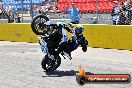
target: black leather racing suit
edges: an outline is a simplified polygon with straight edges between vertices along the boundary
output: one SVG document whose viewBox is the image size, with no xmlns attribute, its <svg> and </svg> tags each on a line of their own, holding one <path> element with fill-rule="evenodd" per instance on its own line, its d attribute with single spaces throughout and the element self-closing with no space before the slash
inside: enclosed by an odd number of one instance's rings
<svg viewBox="0 0 132 88">
<path fill-rule="evenodd" d="M 87 41 L 83 35 L 83 34 L 79 36 L 78 36 L 74 34 L 73 34 L 71 39 L 70 39 L 66 42 L 61 43 L 59 46 L 58 51 L 57 49 L 58 54 L 62 52 L 63 51 L 64 51 L 69 54 L 71 54 L 71 52 L 77 49 L 80 44 L 81 46 L 83 51 L 86 52 L 87 50 L 88 41 Z"/>
</svg>

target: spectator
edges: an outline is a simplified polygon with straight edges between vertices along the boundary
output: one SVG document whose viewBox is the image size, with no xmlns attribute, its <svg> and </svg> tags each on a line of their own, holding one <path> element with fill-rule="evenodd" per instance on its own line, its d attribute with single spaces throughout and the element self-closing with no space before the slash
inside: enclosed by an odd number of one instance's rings
<svg viewBox="0 0 132 88">
<path fill-rule="evenodd" d="M 57 11 L 56 3 L 54 2 L 50 5 L 49 12 L 53 13 L 56 13 Z"/>
<path fill-rule="evenodd" d="M 34 5 L 33 12 L 33 16 L 39 15 L 38 14 L 38 6 Z"/>
<path fill-rule="evenodd" d="M 97 24 L 97 17 L 95 15 L 91 20 L 90 24 Z"/>
<path fill-rule="evenodd" d="M 80 20 L 78 13 L 79 15 L 79 11 L 77 7 L 76 9 L 75 3 L 72 3 L 72 8 L 70 9 L 68 9 L 68 5 L 67 3 L 66 9 L 66 13 L 70 14 L 70 17 L 72 22 L 70 23 L 77 24 L 78 24 Z"/>
<path fill-rule="evenodd" d="M 114 1 L 114 6 L 112 10 L 111 16 L 112 16 L 113 25 L 116 25 L 119 17 L 118 14 L 118 8 L 119 10 L 118 6 L 118 2 L 116 1 Z"/>
<path fill-rule="evenodd" d="M 1 14 L 1 17 L 0 18 L 7 19 L 8 18 L 8 14 L 3 7 Z"/>
<path fill-rule="evenodd" d="M 8 7 L 8 12 L 12 12 L 13 11 L 13 7 L 11 2 Z"/>
<path fill-rule="evenodd" d="M 21 23 L 21 18 L 17 12 L 16 13 L 16 18 L 15 16 L 16 23 Z"/>
<path fill-rule="evenodd" d="M 132 9 L 132 0 L 128 0 L 125 2 L 127 6 L 131 6 Z"/>
<path fill-rule="evenodd" d="M 2 17 L 2 13 L 3 7 L 2 2 L 0 2 L 0 20 Z"/>
<path fill-rule="evenodd" d="M 8 17 L 8 23 L 13 23 L 14 21 L 14 15 L 12 11 L 10 11 Z"/>
<path fill-rule="evenodd" d="M 8 10 L 9 6 L 7 5 L 4 6 L 4 7 L 7 14 L 9 14 L 9 11 Z"/>
<path fill-rule="evenodd" d="M 119 18 L 118 25 L 126 25 L 126 19 L 127 19 L 126 15 L 127 11 L 126 6 L 123 1 L 122 3 L 121 1 L 121 5 L 119 9 Z"/>
<path fill-rule="evenodd" d="M 127 13 L 127 18 L 126 23 L 127 25 L 131 25 L 132 15 L 132 0 L 128 0 L 126 3 Z"/>
<path fill-rule="evenodd" d="M 43 1 L 42 11 L 45 13 L 47 13 L 49 10 L 51 6 L 50 7 L 49 1 L 45 1 L 44 3 Z"/>
</svg>

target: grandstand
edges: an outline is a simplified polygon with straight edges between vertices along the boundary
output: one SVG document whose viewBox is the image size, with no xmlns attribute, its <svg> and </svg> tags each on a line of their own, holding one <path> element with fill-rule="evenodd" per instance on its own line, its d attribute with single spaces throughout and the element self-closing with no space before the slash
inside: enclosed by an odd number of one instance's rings
<svg viewBox="0 0 132 88">
<path fill-rule="evenodd" d="M 48 0 L 51 1 L 57 1 L 56 4 L 56 5 L 59 11 L 60 10 L 61 12 L 65 12 L 66 4 L 69 3 L 68 6 L 68 8 L 71 8 L 72 4 L 71 6 L 71 3 L 75 3 L 77 7 L 80 11 L 80 12 L 87 13 L 96 13 L 96 1 L 99 1 L 97 2 L 98 4 L 98 12 L 101 13 L 110 13 L 113 6 L 113 1 L 115 0 Z M 12 4 L 12 6 L 16 9 L 21 9 L 21 2 L 22 4 L 21 0 L 3 0 L 3 4 L 6 5 L 10 4 L 11 2 Z M 26 9 L 30 8 L 30 6 L 31 0 L 23 0 L 23 8 Z M 39 5 L 43 2 L 41 1 L 46 1 L 44 0 L 32 0 L 33 5 Z M 118 2 L 121 2 L 121 0 L 118 0 Z M 123 0 L 125 1 L 127 0 Z"/>
<path fill-rule="evenodd" d="M 72 7 L 71 3 L 75 3 L 77 7 L 80 11 L 81 13 L 79 14 L 80 18 L 81 18 L 80 23 L 90 23 L 93 18 L 93 17 L 97 16 L 98 13 L 98 24 L 99 23 L 104 24 L 102 23 L 112 24 L 111 17 L 111 15 L 110 14 L 113 7 L 113 1 L 115 0 L 96 0 L 98 1 L 94 0 L 48 0 L 51 1 L 56 1 L 56 5 L 58 9 L 57 12 L 61 12 L 63 13 L 50 14 L 50 18 L 53 19 L 70 19 L 70 16 L 68 14 L 64 14 L 66 8 L 67 2 L 68 4 L 68 8 L 71 8 Z M 31 22 L 30 19 L 31 21 L 31 16 L 32 16 L 30 12 L 31 6 L 31 0 L 23 0 L 23 10 L 21 10 L 22 6 L 22 4 L 21 0 L 3 0 L 3 4 L 6 5 L 12 4 L 13 7 L 21 16 L 23 16 L 24 22 Z M 33 6 L 33 15 L 34 17 L 37 13 L 37 8 L 40 8 L 42 3 L 42 1 L 46 1 L 44 0 L 32 0 Z M 97 14 L 96 12 L 97 8 L 96 7 L 98 4 L 98 12 Z M 119 5 L 122 0 L 118 0 L 119 4 L 118 2 Z M 52 6 L 53 7 L 55 6 L 55 2 Z M 122 1 L 127 1 L 125 0 L 124 0 Z M 24 15 L 21 15 L 23 13 Z"/>
<path fill-rule="evenodd" d="M 15 10 L 21 9 L 22 2 L 20 1 L 22 0 L 3 0 L 3 4 L 6 5 L 7 5 L 11 4 L 13 7 L 13 8 L 17 9 Z M 31 7 L 30 6 L 31 0 L 23 0 L 23 9 L 27 9 Z M 35 5 L 40 5 L 42 1 L 43 0 L 32 0 L 32 3 Z"/>
<path fill-rule="evenodd" d="M 87 13 L 95 13 L 96 11 L 96 0 L 58 0 L 57 5 L 58 9 L 63 12 L 64 12 L 66 7 L 66 3 L 70 3 L 68 5 L 69 8 L 71 8 L 71 3 L 75 3 L 77 7 L 80 11 L 80 12 Z M 111 12 L 111 10 L 113 6 L 114 5 L 110 2 L 112 1 L 106 0 L 98 0 L 98 12 L 101 13 L 107 12 L 107 13 Z"/>
<path fill-rule="evenodd" d="M 66 3 L 70 3 L 68 5 L 69 8 L 71 8 L 71 3 L 75 3 L 77 7 L 80 11 L 80 12 L 87 13 L 95 13 L 96 11 L 96 0 L 58 0 L 57 5 L 57 6 L 60 11 L 64 12 L 66 7 Z M 113 0 L 98 0 L 97 4 L 98 2 L 98 12 L 101 13 L 110 13 L 112 9 L 113 5 Z M 121 2 L 121 0 L 117 0 L 120 2 Z"/>
</svg>

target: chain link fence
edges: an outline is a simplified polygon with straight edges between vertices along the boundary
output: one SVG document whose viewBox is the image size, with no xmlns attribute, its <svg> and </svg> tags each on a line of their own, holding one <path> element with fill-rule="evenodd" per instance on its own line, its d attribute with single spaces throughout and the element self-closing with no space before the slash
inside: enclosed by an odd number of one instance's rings
<svg viewBox="0 0 132 88">
<path fill-rule="evenodd" d="M 76 7 L 78 8 L 80 12 L 79 15 L 80 19 L 80 23 L 87 23 L 91 24 L 95 22 L 93 21 L 98 21 L 94 23 L 103 24 L 112 24 L 112 20 L 111 13 L 113 6 L 113 1 L 111 0 L 53 0 L 47 1 L 43 0 L 3 0 L 0 4 L 0 18 L 3 19 L 8 19 L 9 21 L 9 17 L 13 17 L 11 18 L 15 20 L 10 22 L 18 22 L 18 17 L 20 21 L 21 22 L 26 23 L 30 23 L 32 21 L 33 17 L 39 14 L 38 10 L 42 10 L 42 7 L 48 3 L 51 7 L 49 13 L 49 18 L 54 19 L 70 19 L 70 15 L 65 13 L 66 5 L 68 2 L 68 8 L 72 8 L 71 3 L 75 3 Z M 119 1 L 119 6 L 121 1 L 117 0 Z"/>
</svg>

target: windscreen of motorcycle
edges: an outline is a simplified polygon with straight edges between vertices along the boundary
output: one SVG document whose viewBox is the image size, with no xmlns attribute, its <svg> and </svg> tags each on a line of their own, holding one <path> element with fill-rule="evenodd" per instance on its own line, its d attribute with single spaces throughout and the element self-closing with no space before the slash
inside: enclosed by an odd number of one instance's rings
<svg viewBox="0 0 132 88">
<path fill-rule="evenodd" d="M 61 40 L 60 45 L 62 42 L 66 42 L 68 39 L 68 38 L 67 34 L 64 28 L 62 28 L 62 36 L 63 36 Z"/>
</svg>

